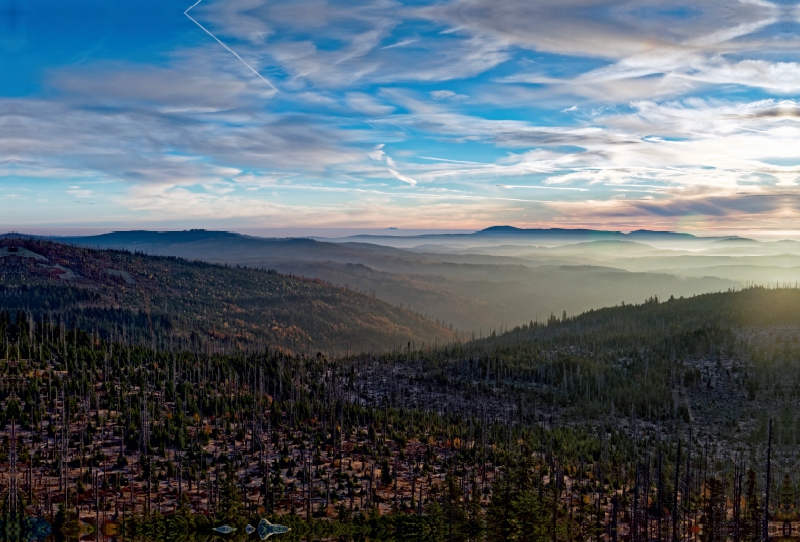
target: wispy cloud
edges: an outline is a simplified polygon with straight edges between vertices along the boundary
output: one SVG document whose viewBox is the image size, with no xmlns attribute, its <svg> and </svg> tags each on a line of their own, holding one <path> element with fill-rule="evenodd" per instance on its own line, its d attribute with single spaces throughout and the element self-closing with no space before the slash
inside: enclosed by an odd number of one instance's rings
<svg viewBox="0 0 800 542">
<path fill-rule="evenodd" d="M 57 192 L 94 205 L 96 221 L 118 215 L 142 222 L 164 216 L 204 221 L 220 218 L 253 226 L 274 223 L 473 227 L 513 221 L 554 225 L 671 226 L 685 216 L 700 217 L 718 229 L 745 221 L 767 229 L 797 218 L 800 189 L 800 102 L 793 98 L 800 83 L 800 38 L 789 29 L 800 20 L 798 6 L 759 0 L 676 2 L 667 0 L 454 0 L 408 3 L 396 0 L 203 0 L 188 9 L 179 38 L 155 56 L 135 51 L 52 66 L 42 54 L 41 87 L 26 94 L 0 96 L 0 186 L 7 194 L 24 194 L 15 206 L 0 201 L 0 213 L 35 222 L 53 215 Z M 36 198 L 51 202 L 36 208 Z"/>
<path fill-rule="evenodd" d="M 411 186 L 415 186 L 417 185 L 417 181 L 416 180 L 401 174 L 396 171 L 392 169 L 389 169 L 389 171 L 395 178 L 411 185 Z"/>
</svg>

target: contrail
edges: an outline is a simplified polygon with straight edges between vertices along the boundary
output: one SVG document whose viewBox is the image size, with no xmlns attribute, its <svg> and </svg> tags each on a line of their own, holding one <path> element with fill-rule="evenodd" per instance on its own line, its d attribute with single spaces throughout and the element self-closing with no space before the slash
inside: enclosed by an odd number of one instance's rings
<svg viewBox="0 0 800 542">
<path fill-rule="evenodd" d="M 184 13 L 188 18 L 204 31 L 238 59 L 258 77 L 266 83 L 276 92 L 280 92 L 270 81 L 265 78 L 238 54 L 192 17 L 189 13 L 192 9 L 203 1 L 199 0 L 187 9 Z"/>
</svg>

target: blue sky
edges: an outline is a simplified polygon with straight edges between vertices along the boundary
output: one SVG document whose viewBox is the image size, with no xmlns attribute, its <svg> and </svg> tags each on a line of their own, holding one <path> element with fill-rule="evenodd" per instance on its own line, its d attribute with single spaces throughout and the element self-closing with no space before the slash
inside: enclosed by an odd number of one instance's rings
<svg viewBox="0 0 800 542">
<path fill-rule="evenodd" d="M 282 228 L 368 228 L 469 229 L 495 225 L 674 229 L 795 235 L 800 206 L 799 88 L 800 4 L 762 1 L 455 0 L 445 1 L 203 0 L 197 4 L 175 0 L 99 1 L 0 0 L 0 228 L 26 230 L 200 227 L 235 229 Z"/>
</svg>

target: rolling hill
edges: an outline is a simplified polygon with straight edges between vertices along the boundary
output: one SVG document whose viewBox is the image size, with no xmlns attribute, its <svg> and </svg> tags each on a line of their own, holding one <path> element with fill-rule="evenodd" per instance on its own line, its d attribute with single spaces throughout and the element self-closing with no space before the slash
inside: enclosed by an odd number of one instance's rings
<svg viewBox="0 0 800 542">
<path fill-rule="evenodd" d="M 24 310 L 96 332 L 100 335 L 162 347 L 220 348 L 225 350 L 279 347 L 301 353 L 321 351 L 336 353 L 393 348 L 412 342 L 431 344 L 450 340 L 453 336 L 450 330 L 415 313 L 396 307 L 365 294 L 337 287 L 320 280 L 281 275 L 273 270 L 248 269 L 119 251 L 90 249 L 38 240 L 5 238 L 0 241 L 0 290 L 2 294 L 0 309 Z"/>
</svg>

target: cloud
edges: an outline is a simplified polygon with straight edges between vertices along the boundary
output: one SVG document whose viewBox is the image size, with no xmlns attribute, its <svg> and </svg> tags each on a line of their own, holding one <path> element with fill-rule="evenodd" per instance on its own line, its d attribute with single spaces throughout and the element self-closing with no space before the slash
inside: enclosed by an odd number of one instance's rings
<svg viewBox="0 0 800 542">
<path fill-rule="evenodd" d="M 518 74 L 497 80 L 504 83 L 523 83 L 548 85 L 560 88 L 571 93 L 593 98 L 603 96 L 618 99 L 633 99 L 656 96 L 668 97 L 684 94 L 708 85 L 732 85 L 757 88 L 783 94 L 792 94 L 800 84 L 800 65 L 796 62 L 779 62 L 756 59 L 732 61 L 721 55 L 704 55 L 670 51 L 666 54 L 649 53 L 623 59 L 611 65 L 584 73 L 572 79 L 560 79 L 538 74 Z"/>
<path fill-rule="evenodd" d="M 496 40 L 468 34 L 430 35 L 429 26 L 416 10 L 388 0 L 354 2 L 215 2 L 198 17 L 220 37 L 242 40 L 235 45 L 238 52 L 257 63 L 256 69 L 262 73 L 270 67 L 285 76 L 282 88 L 301 88 L 307 85 L 329 88 L 340 88 L 367 81 L 380 84 L 404 81 L 443 81 L 475 76 L 511 58 L 505 46 Z M 260 28 L 259 39 L 254 40 L 242 34 L 242 26 Z M 404 23 L 422 31 L 411 35 L 397 29 Z"/>
<path fill-rule="evenodd" d="M 461 94 L 448 90 L 439 90 L 437 91 L 432 91 L 430 94 L 433 99 L 442 101 L 457 100 L 464 100 L 470 98 L 466 95 Z"/>
<path fill-rule="evenodd" d="M 393 112 L 395 107 L 383 104 L 370 95 L 363 93 L 348 93 L 346 97 L 346 105 L 352 110 L 370 116 L 384 116 Z"/>
<path fill-rule="evenodd" d="M 541 189 L 548 190 L 563 190 L 580 191 L 584 192 L 590 190 L 587 188 L 563 187 L 535 185 L 512 185 L 500 184 L 496 186 L 501 188 L 512 189 L 530 189 L 537 190 Z"/>
<path fill-rule="evenodd" d="M 389 169 L 389 172 L 396 178 L 411 185 L 411 186 L 415 186 L 417 185 L 417 181 L 416 180 L 409 177 L 403 175 L 392 169 Z"/>
<path fill-rule="evenodd" d="M 274 33 L 272 26 L 264 19 L 254 15 L 254 11 L 266 5 L 265 0 L 227 0 L 223 2 L 215 2 L 207 0 L 197 5 L 193 10 L 194 15 L 205 21 L 211 21 L 212 30 L 223 29 L 227 35 L 254 44 L 263 44 L 268 37 Z"/>
<path fill-rule="evenodd" d="M 50 86 L 61 94 L 59 99 L 0 99 L 0 126 L 12 122 L 0 135 L 4 148 L 18 163 L 47 162 L 49 167 L 94 169 L 113 176 L 147 178 L 153 182 L 166 178 L 189 177 L 202 179 L 204 169 L 213 177 L 246 168 L 284 168 L 322 171 L 328 166 L 358 159 L 361 150 L 347 146 L 355 140 L 355 131 L 346 132 L 327 122 L 302 113 L 273 113 L 263 108 L 264 97 L 256 84 L 224 70 L 208 73 L 207 59 L 197 53 L 176 56 L 172 66 L 160 67 L 122 63 L 106 63 L 86 68 L 57 71 L 50 75 Z"/>
<path fill-rule="evenodd" d="M 776 221 L 797 220 L 800 216 L 800 193 L 786 193 L 784 194 L 725 196 L 704 195 L 700 197 L 662 201 L 642 198 L 636 199 L 622 199 L 602 201 L 585 201 L 580 204 L 572 202 L 556 202 L 548 205 L 551 209 L 564 216 L 573 215 L 585 223 L 624 222 L 641 224 L 654 223 L 664 225 L 671 224 L 686 217 L 699 217 L 714 229 L 737 227 L 748 224 L 756 228 L 770 225 L 774 227 Z"/>
<path fill-rule="evenodd" d="M 383 47 L 380 49 L 388 49 L 398 47 L 403 47 L 417 42 L 420 40 L 417 38 L 407 38 L 409 39 L 404 39 L 392 44 Z"/>
<path fill-rule="evenodd" d="M 244 106 L 254 94 L 244 79 L 227 74 L 204 71 L 202 62 L 180 63 L 174 68 L 124 63 L 94 65 L 88 68 L 55 71 L 47 80 L 51 87 L 79 100 L 90 95 L 98 100 L 100 104 L 118 106 L 147 104 L 167 113 L 210 113 Z"/>
<path fill-rule="evenodd" d="M 385 144 L 377 144 L 372 151 L 367 153 L 367 154 L 371 159 L 381 161 L 385 155 L 385 152 L 382 150 Z"/>
<path fill-rule="evenodd" d="M 65 191 L 71 195 L 80 198 L 90 198 L 94 196 L 93 190 L 83 189 L 79 186 L 71 186 Z"/>
<path fill-rule="evenodd" d="M 40 93 L 0 98 L 0 177 L 13 194 L 25 183 L 93 201 L 109 215 L 234 220 L 366 224 L 477 226 L 514 220 L 554 225 L 615 223 L 663 226 L 683 214 L 705 216 L 718 225 L 745 219 L 765 226 L 796 217 L 800 174 L 800 101 L 792 98 L 800 82 L 800 39 L 792 30 L 800 18 L 797 6 L 755 0 L 678 2 L 659 0 L 453 0 L 406 3 L 390 0 L 203 0 L 190 13 L 282 92 L 276 93 L 201 30 L 156 58 L 140 52 L 46 68 Z"/>
<path fill-rule="evenodd" d="M 522 0 L 456 0 L 445 4 L 419 8 L 421 16 L 480 34 L 490 36 L 499 41 L 525 48 L 562 54 L 620 59 L 654 50 L 706 51 L 726 43 L 729 51 L 752 50 L 763 43 L 763 39 L 735 41 L 783 19 L 792 20 L 792 14 L 771 3 L 754 1 L 728 2 L 723 3 L 716 0 L 701 0 L 684 5 L 655 0 L 544 0 L 533 2 Z"/>
<path fill-rule="evenodd" d="M 678 96 L 709 85 L 732 85 L 753 87 L 788 94 L 798 87 L 798 62 L 782 61 L 781 56 L 791 56 L 800 43 L 797 34 L 781 30 L 796 24 L 798 8 L 759 1 L 720 2 L 716 0 L 703 0 L 686 4 L 656 0 L 581 0 L 528 2 L 524 0 L 456 0 L 445 4 L 420 8 L 421 16 L 503 44 L 537 52 L 597 59 L 605 63 L 602 67 L 565 76 L 541 64 L 535 74 L 520 70 L 496 79 L 500 83 L 538 85 L 565 94 L 597 100 L 626 100 L 656 96 Z M 774 52 L 765 59 L 764 51 Z"/>
</svg>

